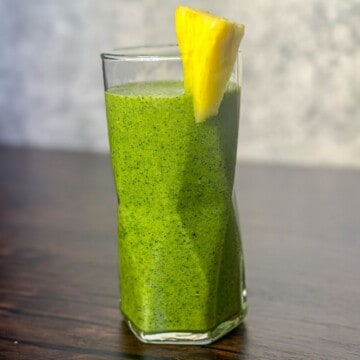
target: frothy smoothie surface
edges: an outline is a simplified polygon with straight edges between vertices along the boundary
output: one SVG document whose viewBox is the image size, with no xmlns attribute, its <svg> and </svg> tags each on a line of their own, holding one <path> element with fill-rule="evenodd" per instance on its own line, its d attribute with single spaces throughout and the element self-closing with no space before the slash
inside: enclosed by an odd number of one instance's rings
<svg viewBox="0 0 360 360">
<path fill-rule="evenodd" d="M 131 83 L 108 89 L 105 93 L 110 144 L 113 168 L 119 202 L 118 212 L 119 236 L 120 285 L 122 294 L 121 311 L 140 330 L 147 333 L 178 331 L 202 332 L 214 328 L 225 320 L 245 313 L 246 305 L 240 300 L 243 287 L 242 253 L 240 239 L 231 199 L 237 148 L 239 100 L 239 87 L 231 82 L 227 88 L 218 115 L 200 123 L 195 123 L 192 97 L 183 93 L 183 82 L 150 82 L 146 83 Z"/>
</svg>

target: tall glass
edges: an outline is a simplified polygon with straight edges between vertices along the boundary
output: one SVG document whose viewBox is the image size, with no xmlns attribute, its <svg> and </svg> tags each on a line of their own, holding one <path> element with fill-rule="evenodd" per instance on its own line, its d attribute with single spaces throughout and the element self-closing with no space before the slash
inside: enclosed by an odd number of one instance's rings
<svg viewBox="0 0 360 360">
<path fill-rule="evenodd" d="M 218 114 L 202 123 L 196 123 L 193 114 L 192 97 L 184 93 L 182 81 L 183 77 L 181 60 L 176 46 L 161 46 L 123 49 L 102 55 L 109 142 L 118 202 L 118 245 L 120 288 L 120 308 L 130 328 L 141 341 L 152 343 L 207 344 L 216 340 L 240 324 L 245 316 L 247 307 L 243 256 L 238 221 L 232 196 L 234 179 L 237 147 L 240 95 L 241 61 L 239 56 Z"/>
</svg>

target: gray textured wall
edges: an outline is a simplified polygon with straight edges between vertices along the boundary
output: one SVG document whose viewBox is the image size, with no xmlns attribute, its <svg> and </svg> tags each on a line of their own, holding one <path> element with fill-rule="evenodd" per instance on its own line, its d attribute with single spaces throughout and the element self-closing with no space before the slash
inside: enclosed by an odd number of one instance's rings
<svg viewBox="0 0 360 360">
<path fill-rule="evenodd" d="M 0 0 L 0 143 L 5 143 L 57 148 L 108 150 L 103 99 L 101 67 L 99 53 L 115 47 L 132 45 L 174 43 L 173 13 L 175 6 L 181 3 L 209 10 L 246 24 L 246 34 L 242 44 L 244 59 L 244 80 L 241 116 L 240 157 L 270 161 L 302 162 L 315 164 L 324 163 L 360 166 L 360 0 L 273 0 L 171 1 L 149 0 L 61 0 Z"/>
</svg>

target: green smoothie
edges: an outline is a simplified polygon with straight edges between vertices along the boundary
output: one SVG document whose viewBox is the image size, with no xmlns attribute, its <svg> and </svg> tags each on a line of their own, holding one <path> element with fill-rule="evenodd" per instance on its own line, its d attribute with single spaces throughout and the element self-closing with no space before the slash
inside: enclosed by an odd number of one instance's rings
<svg viewBox="0 0 360 360">
<path fill-rule="evenodd" d="M 242 296 L 245 288 L 244 281 L 242 252 L 239 232 L 232 202 L 232 194 L 237 144 L 239 101 L 239 89 L 236 84 L 230 83 L 225 94 L 218 115 L 201 123 L 195 123 L 191 96 L 184 94 L 182 82 L 150 82 L 146 83 L 131 83 L 108 89 L 105 94 L 111 155 L 119 205 L 118 218 L 119 264 L 122 312 L 135 328 L 147 334 L 167 332 L 206 332 L 235 317 L 244 317 L 246 310 L 246 303 Z"/>
</svg>

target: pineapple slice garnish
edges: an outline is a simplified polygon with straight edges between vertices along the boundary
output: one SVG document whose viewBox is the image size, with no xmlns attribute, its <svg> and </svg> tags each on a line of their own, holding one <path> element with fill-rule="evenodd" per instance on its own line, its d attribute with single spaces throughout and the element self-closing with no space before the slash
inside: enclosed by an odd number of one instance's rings
<svg viewBox="0 0 360 360">
<path fill-rule="evenodd" d="M 202 11 L 183 6 L 177 6 L 175 14 L 175 19 L 176 33 L 183 66 L 185 92 L 190 93 L 193 97 L 195 120 L 201 122 L 217 114 L 222 100 L 236 60 L 239 46 L 244 33 L 244 25 L 231 22 L 224 18 L 213 15 L 207 12 Z"/>
</svg>

